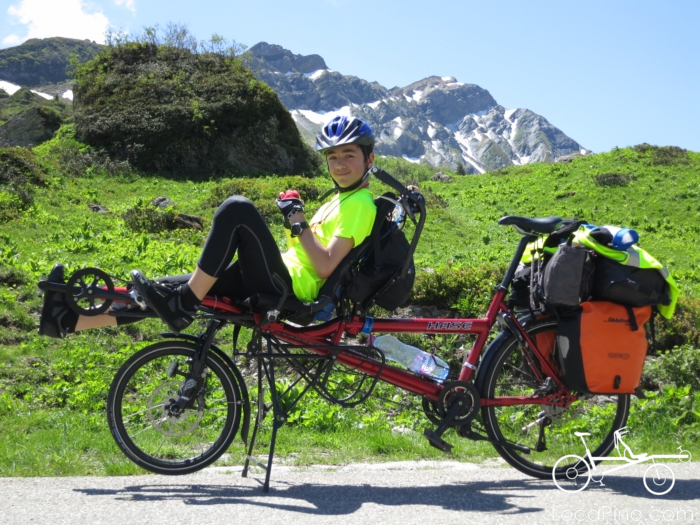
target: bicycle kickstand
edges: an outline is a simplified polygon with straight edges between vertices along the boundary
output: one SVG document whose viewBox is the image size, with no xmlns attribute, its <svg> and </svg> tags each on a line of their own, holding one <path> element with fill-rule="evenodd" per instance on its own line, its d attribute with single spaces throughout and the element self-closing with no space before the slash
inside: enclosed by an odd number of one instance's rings
<svg viewBox="0 0 700 525">
<path fill-rule="evenodd" d="M 251 463 L 264 470 L 266 474 L 263 486 L 263 492 L 268 492 L 277 434 L 278 429 L 283 426 L 286 419 L 285 414 L 280 407 L 279 403 L 278 394 L 275 386 L 274 367 L 274 357 L 272 354 L 272 348 L 270 340 L 268 340 L 268 356 L 262 355 L 257 356 L 258 362 L 258 412 L 242 474 L 242 477 L 247 477 L 250 464 Z M 269 448 L 268 460 L 266 465 L 259 461 L 252 455 L 258 431 L 270 408 L 272 408 L 273 414 L 273 418 L 272 433 Z M 267 377 L 268 383 L 270 388 L 271 402 L 271 406 L 267 406 L 264 401 L 263 374 Z M 265 364 L 265 359 L 268 359 L 269 363 Z"/>
</svg>

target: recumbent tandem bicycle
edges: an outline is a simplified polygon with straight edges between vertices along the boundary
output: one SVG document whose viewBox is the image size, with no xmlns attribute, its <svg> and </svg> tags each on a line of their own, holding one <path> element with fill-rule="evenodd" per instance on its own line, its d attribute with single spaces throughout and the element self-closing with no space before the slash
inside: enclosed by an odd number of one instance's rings
<svg viewBox="0 0 700 525">
<path fill-rule="evenodd" d="M 258 294 L 238 303 L 227 297 L 207 296 L 199 308 L 198 317 L 208 320 L 205 331 L 199 335 L 164 333 L 165 341 L 148 346 L 132 356 L 116 374 L 108 394 L 107 412 L 110 429 L 118 446 L 129 459 L 152 472 L 171 475 L 192 473 L 211 464 L 223 455 L 238 433 L 249 448 L 242 476 L 247 476 L 251 461 L 266 470 L 263 490 L 268 491 L 277 433 L 303 395 L 311 389 L 330 402 L 350 408 L 366 401 L 380 380 L 422 397 L 422 409 L 433 426 L 423 433 L 432 446 L 448 454 L 452 447 L 442 436 L 452 427 L 461 438 L 488 441 L 511 466 L 532 477 L 547 479 L 563 476 L 579 465 L 556 463 L 575 443 L 574 430 L 586 430 L 594 457 L 606 456 L 614 446 L 614 432 L 624 427 L 630 410 L 630 395 L 584 395 L 568 390 L 553 363 L 557 318 L 514 310 L 508 306 L 507 295 L 519 262 L 531 241 L 555 231 L 563 220 L 557 217 L 535 219 L 512 216 L 503 217 L 498 224 L 513 226 L 521 235 L 516 252 L 483 318 L 376 318 L 367 313 L 388 285 L 407 272 L 426 220 L 425 200 L 382 170 L 374 168 L 374 174 L 399 194 L 385 194 L 415 225 L 406 262 L 387 283 L 361 301 L 352 301 L 342 293 L 358 264 L 373 248 L 369 241 L 353 249 L 327 281 L 315 303 L 301 303 L 286 290 L 279 298 Z M 389 364 L 381 349 L 353 342 L 360 333 L 466 334 L 476 336 L 471 350 L 465 353 L 461 369 L 440 382 Z M 157 318 L 130 284 L 116 288 L 110 275 L 94 267 L 76 271 L 65 284 L 40 281 L 40 289 L 65 293 L 72 308 L 81 315 L 98 315 L 109 311 L 113 304 L 124 306 L 115 315 Z M 269 413 L 272 417 L 272 433 L 266 465 L 253 458 L 253 452 L 260 425 Z M 235 359 L 243 358 L 257 362 L 257 399 L 252 400 Z M 226 324 L 235 326 L 231 356 L 213 343 L 216 333 Z M 276 363 L 283 363 L 292 376 L 283 392 L 276 387 Z M 328 311 L 330 302 L 335 305 L 335 317 L 319 324 L 308 324 L 320 311 Z M 235 348 L 240 328 L 253 331 L 246 349 Z M 338 372 L 357 378 L 352 381 L 336 381 Z M 493 327 L 501 332 L 486 345 Z M 385 214 L 377 213 L 376 221 L 393 220 Z M 267 385 L 271 402 L 266 403 L 264 391 Z"/>
</svg>

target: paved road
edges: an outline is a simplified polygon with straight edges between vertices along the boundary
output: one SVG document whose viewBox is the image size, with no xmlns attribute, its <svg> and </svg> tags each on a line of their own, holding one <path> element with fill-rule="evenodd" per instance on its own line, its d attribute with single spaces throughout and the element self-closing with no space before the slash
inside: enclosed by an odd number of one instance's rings
<svg viewBox="0 0 700 525">
<path fill-rule="evenodd" d="M 337 469 L 312 468 L 303 470 L 281 467 L 274 468 L 271 492 L 265 495 L 261 490 L 262 475 L 240 478 L 240 468 L 212 468 L 196 474 L 182 477 L 147 476 L 98 478 L 0 478 L 0 523 L 23 524 L 130 524 L 134 523 L 185 524 L 233 523 L 237 525 L 264 524 L 383 525 L 388 524 L 480 524 L 621 523 L 700 523 L 700 464 L 671 464 L 676 476 L 675 488 L 666 496 L 652 496 L 643 488 L 643 467 L 629 468 L 624 475 L 606 477 L 604 488 L 593 483 L 580 494 L 566 494 L 555 488 L 552 482 L 533 480 L 510 468 L 449 462 L 406 462 L 350 466 Z"/>
</svg>

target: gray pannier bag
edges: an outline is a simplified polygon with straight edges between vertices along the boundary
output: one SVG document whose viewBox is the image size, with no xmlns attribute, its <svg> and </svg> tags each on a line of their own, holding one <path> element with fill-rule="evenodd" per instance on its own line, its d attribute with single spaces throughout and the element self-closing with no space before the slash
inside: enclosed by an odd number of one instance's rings
<svg viewBox="0 0 700 525">
<path fill-rule="evenodd" d="M 560 244 L 556 252 L 546 264 L 541 279 L 541 295 L 546 305 L 555 308 L 566 308 L 575 307 L 590 298 L 592 289 L 595 266 L 592 252 L 581 245 L 573 245 L 570 238 L 566 243 Z"/>
</svg>

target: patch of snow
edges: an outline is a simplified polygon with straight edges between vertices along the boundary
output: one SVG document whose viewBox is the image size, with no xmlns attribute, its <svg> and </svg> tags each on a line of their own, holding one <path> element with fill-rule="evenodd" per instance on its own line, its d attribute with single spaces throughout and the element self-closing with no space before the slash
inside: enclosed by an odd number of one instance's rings
<svg viewBox="0 0 700 525">
<path fill-rule="evenodd" d="M 429 137 L 432 139 L 436 133 L 438 131 L 431 125 L 429 125 L 428 130 L 427 132 Z"/>
<path fill-rule="evenodd" d="M 431 142 L 432 147 L 436 152 L 441 153 L 442 153 L 443 149 L 443 144 L 438 140 L 434 140 L 432 141 Z"/>
<path fill-rule="evenodd" d="M 403 131 L 400 126 L 396 126 L 393 131 L 392 135 L 394 139 L 397 139 L 401 136 Z"/>
<path fill-rule="evenodd" d="M 392 120 L 397 123 L 399 126 L 402 125 L 402 120 L 400 116 L 397 117 Z"/>
<path fill-rule="evenodd" d="M 465 83 L 461 82 L 452 82 L 445 84 L 448 86 L 462 86 L 466 85 Z"/>
<path fill-rule="evenodd" d="M 454 81 L 455 79 L 454 77 L 448 76 L 444 76 L 440 78 L 446 82 L 450 81 Z"/>
<path fill-rule="evenodd" d="M 592 153 L 592 151 L 590 150 L 584 149 L 586 148 L 582 148 L 581 147 L 580 152 L 583 155 L 587 155 Z"/>
<path fill-rule="evenodd" d="M 31 92 L 48 100 L 52 100 L 54 98 L 53 95 L 51 95 L 33 90 L 31 90 Z"/>
<path fill-rule="evenodd" d="M 404 98 L 405 96 L 406 101 L 411 102 L 413 101 L 413 98 L 408 96 L 409 95 L 403 94 Z"/>
<path fill-rule="evenodd" d="M 292 115 L 301 115 L 313 123 L 320 125 L 324 125 L 337 116 L 351 116 L 350 106 L 345 106 L 341 108 L 337 108 L 332 111 L 323 111 L 315 112 L 311 110 L 303 110 L 297 109 L 291 111 Z"/>
<path fill-rule="evenodd" d="M 490 108 L 474 113 L 470 113 L 469 116 L 471 116 L 476 119 L 476 117 L 482 117 L 487 115 L 492 108 L 491 106 Z"/>
<path fill-rule="evenodd" d="M 1 88 L 10 95 L 12 95 L 20 89 L 21 89 L 21 86 L 5 81 L 0 80 L 0 88 Z"/>
<path fill-rule="evenodd" d="M 518 109 L 509 109 L 504 111 L 504 118 L 509 121 L 510 121 L 511 117 L 517 110 Z"/>
<path fill-rule="evenodd" d="M 288 77 L 292 75 L 294 73 L 291 71 L 287 71 L 289 72 L 284 73 L 284 76 Z"/>
<path fill-rule="evenodd" d="M 313 81 L 314 81 L 321 77 L 324 73 L 329 72 L 329 73 L 333 72 L 333 70 L 327 69 L 320 69 L 310 73 L 304 73 L 304 76 L 311 79 Z"/>
<path fill-rule="evenodd" d="M 378 105 L 383 101 L 379 100 L 378 101 L 367 103 L 367 107 L 368 106 L 373 109 L 375 109 L 379 106 Z"/>
<path fill-rule="evenodd" d="M 420 101 L 421 98 L 423 94 L 423 91 L 418 90 L 414 90 L 413 94 L 412 99 L 417 102 Z"/>
<path fill-rule="evenodd" d="M 62 94 L 62 98 L 73 100 L 73 91 L 71 90 L 67 90 Z"/>
<path fill-rule="evenodd" d="M 408 161 L 412 163 L 418 163 L 420 162 L 420 158 L 417 158 L 409 157 L 405 154 L 401 157 Z"/>
</svg>

